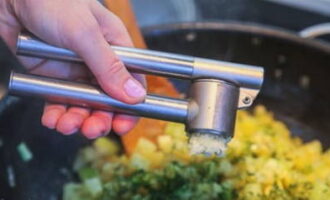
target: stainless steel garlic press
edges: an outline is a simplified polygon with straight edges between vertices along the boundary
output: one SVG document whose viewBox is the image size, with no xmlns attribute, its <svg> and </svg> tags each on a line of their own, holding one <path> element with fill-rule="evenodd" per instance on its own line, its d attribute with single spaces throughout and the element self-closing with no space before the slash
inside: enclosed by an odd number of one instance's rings
<svg viewBox="0 0 330 200">
<path fill-rule="evenodd" d="M 99 109 L 164 120 L 184 123 L 188 133 L 203 133 L 219 135 L 229 139 L 233 134 L 236 114 L 236 110 L 250 106 L 259 92 L 263 81 L 263 68 L 255 66 L 227 62 L 182 55 L 149 50 L 114 46 L 110 46 L 130 71 L 135 72 L 191 80 L 190 90 L 186 99 L 176 99 L 148 94 L 144 102 L 133 105 L 123 103 L 105 94 L 99 87 L 85 84 L 21 73 L 11 70 L 11 66 L 6 66 L 6 74 L 2 75 L 2 86 L 9 94 L 18 95 L 28 95 L 42 98 L 49 101 Z M 50 45 L 28 35 L 19 35 L 16 54 L 20 55 L 60 60 L 67 62 L 83 62 L 75 53 L 69 50 Z"/>
</svg>

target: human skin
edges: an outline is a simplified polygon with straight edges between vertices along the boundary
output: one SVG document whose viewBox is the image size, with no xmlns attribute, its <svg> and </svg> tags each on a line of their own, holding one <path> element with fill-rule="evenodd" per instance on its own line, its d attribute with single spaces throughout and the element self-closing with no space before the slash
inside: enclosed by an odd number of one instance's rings
<svg viewBox="0 0 330 200">
<path fill-rule="evenodd" d="M 134 46 L 125 27 L 118 17 L 105 8 L 95 0 L 0 0 L 0 35 L 14 52 L 17 37 L 20 31 L 25 29 L 32 33 L 41 39 L 53 45 L 69 49 L 78 54 L 85 62 L 87 66 L 79 66 L 77 64 L 25 57 L 20 57 L 20 59 L 30 73 L 79 81 L 96 81 L 107 94 L 112 97 L 126 103 L 133 104 L 138 103 L 144 100 L 146 93 L 144 76 L 135 74 L 130 74 L 123 64 L 109 47 L 109 44 L 124 46 Z M 65 105 L 46 103 L 41 121 L 43 125 L 51 129 L 55 129 L 65 135 L 69 135 L 79 131 L 88 138 L 95 138 L 107 134 L 112 129 L 119 134 L 125 134 L 134 127 L 138 120 L 136 117 L 120 114 Z"/>
</svg>

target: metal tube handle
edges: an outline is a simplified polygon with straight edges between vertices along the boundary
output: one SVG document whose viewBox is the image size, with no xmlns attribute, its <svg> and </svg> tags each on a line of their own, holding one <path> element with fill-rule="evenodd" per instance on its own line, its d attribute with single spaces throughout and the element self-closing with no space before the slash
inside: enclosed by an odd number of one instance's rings
<svg viewBox="0 0 330 200">
<path fill-rule="evenodd" d="M 193 57 L 175 54 L 149 50 L 133 48 L 114 46 L 110 46 L 114 51 L 125 64 L 127 68 L 131 71 L 162 76 L 181 78 L 191 78 L 193 71 Z M 73 52 L 69 50 L 50 45 L 39 40 L 29 35 L 25 35 L 21 34 L 18 39 L 17 44 L 17 54 L 27 56 L 37 57 L 50 59 L 54 59 L 66 61 L 83 62 L 81 58 Z"/>
<path fill-rule="evenodd" d="M 113 46 L 112 46 L 111 47 L 119 57 L 125 64 L 130 71 L 138 72 L 182 79 L 199 79 L 204 78 L 224 80 L 233 83 L 240 87 L 253 89 L 259 91 L 261 87 L 263 79 L 263 69 L 260 67 L 242 64 L 214 60 L 163 52 L 141 49 Z M 20 35 L 17 44 L 17 54 L 21 55 L 68 61 L 82 62 L 82 59 L 78 57 L 75 53 L 69 50 L 53 46 L 40 41 L 28 35 Z"/>
<path fill-rule="evenodd" d="M 169 98 L 152 95 L 147 95 L 145 101 L 141 103 L 133 105 L 124 103 L 116 100 L 108 96 L 98 87 L 80 83 L 74 83 L 66 81 L 32 75 L 23 74 L 12 72 L 10 78 L 8 85 L 8 92 L 11 94 L 38 97 L 56 103 L 61 103 L 110 111 L 118 112 L 133 115 L 164 120 L 185 123 L 187 119 L 188 111 L 188 101 L 186 100 Z"/>
</svg>

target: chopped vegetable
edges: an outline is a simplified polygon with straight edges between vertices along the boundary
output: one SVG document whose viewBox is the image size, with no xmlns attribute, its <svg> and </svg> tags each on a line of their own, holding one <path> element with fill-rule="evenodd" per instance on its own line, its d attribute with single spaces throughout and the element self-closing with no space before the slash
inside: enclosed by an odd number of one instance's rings
<svg viewBox="0 0 330 200">
<path fill-rule="evenodd" d="M 94 142 L 94 147 L 97 151 L 100 154 L 109 155 L 113 155 L 118 153 L 119 151 L 119 145 L 117 145 L 117 143 L 111 140 L 109 140 L 105 138 L 100 138 Z"/>
<path fill-rule="evenodd" d="M 228 144 L 228 148 L 224 157 L 217 157 L 193 156 L 189 154 L 188 145 L 188 139 L 185 134 L 183 125 L 169 122 L 163 134 L 156 137 L 155 143 L 142 137 L 138 142 L 134 151 L 130 157 L 109 149 L 115 149 L 116 144 L 107 138 L 97 139 L 93 146 L 82 149 L 77 158 L 77 163 L 75 168 L 80 175 L 81 183 L 68 183 L 64 189 L 64 200 L 85 199 L 99 200 L 112 199 L 174 199 L 183 200 L 187 199 L 262 200 L 289 200 L 293 199 L 306 200 L 319 200 L 328 199 L 330 192 L 330 150 L 323 152 L 320 142 L 315 141 L 304 144 L 299 138 L 293 138 L 284 124 L 274 119 L 271 113 L 267 112 L 263 106 L 257 106 L 253 114 L 244 111 L 238 113 L 235 136 Z"/>
<path fill-rule="evenodd" d="M 30 150 L 27 145 L 23 142 L 21 142 L 17 147 L 17 149 L 21 158 L 24 162 L 28 162 L 28 161 L 32 160 L 33 156 L 32 152 Z"/>
<path fill-rule="evenodd" d="M 88 190 L 85 189 L 84 185 L 72 183 L 69 183 L 65 185 L 63 193 L 63 199 L 66 200 L 89 200 L 93 199 L 89 193 Z"/>
<path fill-rule="evenodd" d="M 95 177 L 91 178 L 84 180 L 84 185 L 86 188 L 86 189 L 91 196 L 92 197 L 97 197 L 102 194 L 102 191 L 103 189 L 101 181 L 99 177 Z"/>
<path fill-rule="evenodd" d="M 16 186 L 16 182 L 14 168 L 10 165 L 8 165 L 6 171 L 7 169 L 7 175 L 8 185 L 12 188 L 14 188 Z"/>
</svg>

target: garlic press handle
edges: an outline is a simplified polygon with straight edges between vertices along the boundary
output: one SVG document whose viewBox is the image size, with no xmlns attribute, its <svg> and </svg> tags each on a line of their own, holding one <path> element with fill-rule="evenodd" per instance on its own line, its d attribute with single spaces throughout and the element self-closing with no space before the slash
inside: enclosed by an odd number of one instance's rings
<svg viewBox="0 0 330 200">
<path fill-rule="evenodd" d="M 175 54 L 149 50 L 133 48 L 114 46 L 108 46 L 115 52 L 130 71 L 148 74 L 152 74 L 161 76 L 181 78 L 189 78 L 192 76 L 193 66 L 193 57 Z M 39 40 L 33 37 L 33 36 L 21 34 L 18 38 L 17 45 L 17 54 L 27 56 L 61 60 L 63 61 L 84 62 L 81 58 L 73 52 L 69 50 L 50 45 Z"/>
<path fill-rule="evenodd" d="M 263 80 L 263 68 L 256 66 L 228 62 L 202 58 L 164 52 L 142 49 L 124 47 L 112 46 L 109 45 L 124 63 L 128 69 L 128 70 L 136 72 L 176 78 L 193 80 L 206 78 L 222 80 L 233 83 L 239 87 L 252 89 L 258 91 L 260 90 Z M 28 35 L 20 35 L 17 44 L 17 54 L 26 56 L 37 57 L 67 61 L 82 62 L 82 59 L 72 51 L 47 44 Z"/>
<path fill-rule="evenodd" d="M 114 112 L 118 112 L 133 115 L 164 120 L 184 123 L 188 116 L 188 106 L 189 102 L 186 100 L 168 98 L 148 94 L 143 102 L 134 105 L 130 104 L 127 104 L 114 99 L 103 92 L 99 87 L 82 83 L 78 83 L 62 80 L 34 75 L 11 72 L 8 78 L 4 81 L 8 82 L 2 86 L 7 88 L 9 94 L 21 96 L 30 96 L 44 99 L 50 102 L 66 104 L 102 110 Z"/>
</svg>

